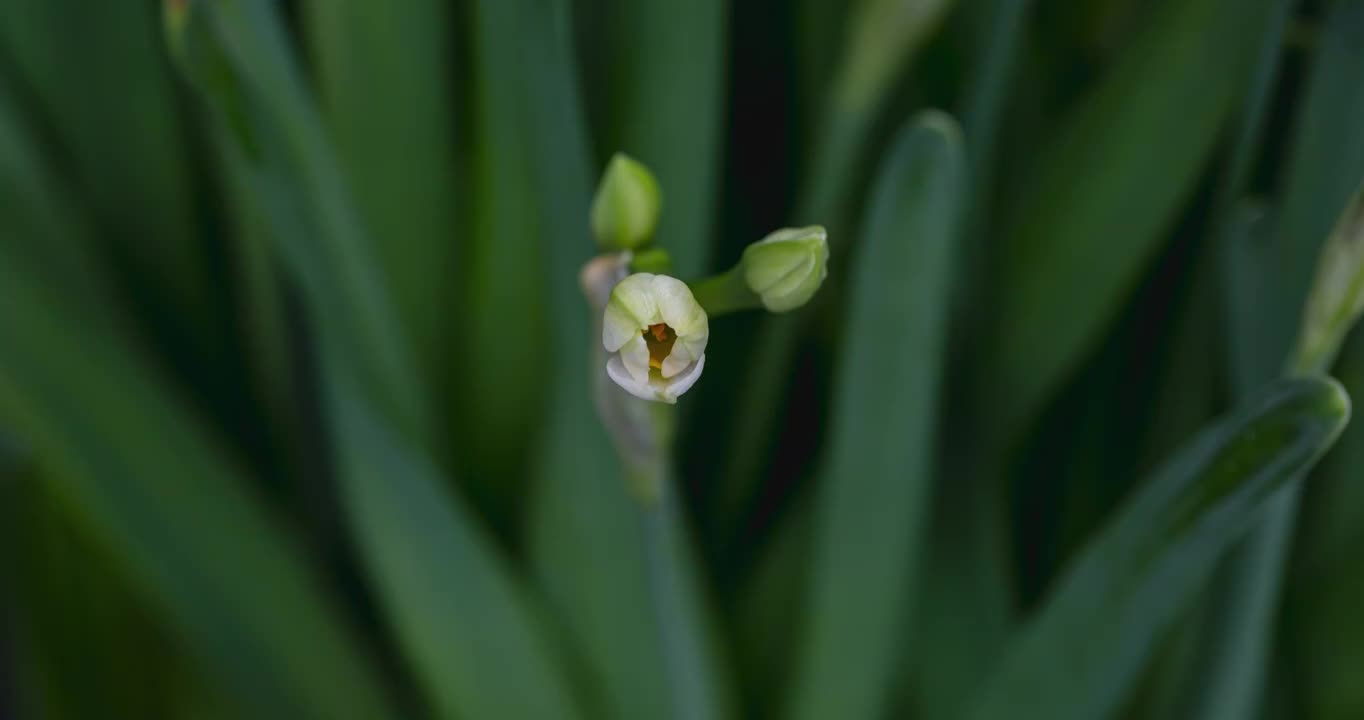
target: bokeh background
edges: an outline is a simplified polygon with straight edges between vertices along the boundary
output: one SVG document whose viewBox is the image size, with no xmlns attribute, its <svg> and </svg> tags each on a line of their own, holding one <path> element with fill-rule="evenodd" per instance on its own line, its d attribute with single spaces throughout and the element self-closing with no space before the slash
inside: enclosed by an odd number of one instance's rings
<svg viewBox="0 0 1364 720">
<path fill-rule="evenodd" d="M 5 0 L 0 6 L 0 718 L 929 718 L 1364 718 L 1364 437 L 1334 383 L 1277 376 L 1332 371 L 1352 396 L 1364 396 L 1364 336 L 1347 340 L 1349 307 L 1322 321 L 1305 307 L 1359 302 L 1364 166 L 1364 2 L 1356 0 L 343 0 Z M 594 253 L 587 210 L 599 171 L 620 150 L 653 168 L 665 194 L 658 239 L 685 280 L 730 268 L 746 245 L 785 225 L 827 226 L 833 271 L 814 303 L 791 314 L 714 317 L 704 378 L 676 407 L 677 441 L 664 445 L 662 498 L 638 497 L 594 409 L 594 338 L 577 271 Z"/>
</svg>

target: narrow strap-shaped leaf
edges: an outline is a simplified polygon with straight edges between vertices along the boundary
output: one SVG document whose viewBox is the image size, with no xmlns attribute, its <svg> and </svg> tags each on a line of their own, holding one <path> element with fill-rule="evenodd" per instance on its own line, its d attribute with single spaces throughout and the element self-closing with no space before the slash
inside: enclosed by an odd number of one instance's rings
<svg viewBox="0 0 1364 720">
<path fill-rule="evenodd" d="M 29 262 L 50 277 L 62 278 L 70 293 L 88 301 L 107 301 L 110 281 L 92 242 L 93 234 L 89 216 L 72 199 L 69 178 L 59 176 L 48 157 L 41 152 L 36 127 L 21 112 L 8 79 L 0 75 L 0 219 L 9 237 L 10 252 L 23 253 Z"/>
<path fill-rule="evenodd" d="M 1009 90 L 1009 80 L 1016 69 L 1017 55 L 1024 39 L 1025 21 L 1035 0 L 978 0 L 974 2 L 963 2 L 963 9 L 979 11 L 983 16 L 983 26 L 975 40 L 976 53 L 964 84 L 967 94 L 962 103 L 961 115 L 975 197 L 972 202 L 980 207 L 984 182 L 990 175 L 990 163 Z"/>
<path fill-rule="evenodd" d="M 71 304 L 9 252 L 10 244 L 0 245 L 0 361 L 0 415 L 22 434 L 57 490 L 126 569 L 133 585 L 155 605 L 191 652 L 246 710 L 263 717 L 347 718 L 396 716 L 379 679 L 365 661 L 363 651 L 278 523 L 249 492 L 236 462 L 165 385 L 145 358 L 120 340 L 112 325 L 92 320 L 102 314 Z"/>
<path fill-rule="evenodd" d="M 932 505 L 926 574 L 934 580 L 926 584 L 915 610 L 916 644 L 904 658 L 901 700 L 926 717 L 949 717 L 978 680 L 982 669 L 1006 638 L 1011 615 L 1012 591 L 1005 555 L 1002 502 L 994 488 L 962 476 L 962 468 L 946 467 L 942 476 L 955 478 L 939 488 Z M 988 290 L 994 273 L 991 262 L 1001 239 L 995 235 L 994 159 L 998 136 L 1006 123 L 1004 110 L 1028 30 L 1033 0 L 964 0 L 958 5 L 957 16 L 973 16 L 976 23 L 958 111 L 962 121 L 970 189 L 963 221 L 956 322 L 966 327 L 981 326 L 996 314 Z M 957 346 L 957 353 L 973 354 L 971 346 Z M 979 336 L 964 336 L 966 343 L 980 343 Z"/>
<path fill-rule="evenodd" d="M 1005 513 L 1000 494 L 970 476 L 939 484 L 935 491 L 928 555 L 924 571 L 926 578 L 914 621 L 919 645 L 925 652 L 908 658 L 911 686 L 906 689 L 919 716 L 935 720 L 961 717 L 963 707 L 974 697 L 990 666 L 1006 646 L 1014 621 L 1014 591 L 1009 574 Z"/>
<path fill-rule="evenodd" d="M 1185 438 L 1203 418 L 1218 389 L 1219 365 L 1223 360 L 1215 350 L 1224 339 L 1209 331 L 1218 322 L 1216 316 L 1223 304 L 1218 296 L 1225 283 L 1217 281 L 1224 269 L 1225 250 L 1243 255 L 1253 252 L 1245 208 L 1238 204 L 1250 179 L 1250 173 L 1262 153 L 1262 140 L 1272 107 L 1273 92 L 1284 53 L 1283 39 L 1296 0 L 1273 0 L 1269 18 L 1259 40 L 1249 85 L 1232 122 L 1231 143 L 1225 165 L 1221 171 L 1211 209 L 1212 229 L 1195 249 L 1186 309 L 1177 314 L 1170 380 L 1163 384 L 1160 406 L 1165 414 L 1155 420 L 1154 441 L 1149 444 L 1163 454 L 1173 440 Z M 1259 219 L 1254 221 L 1258 237 L 1265 235 Z"/>
<path fill-rule="evenodd" d="M 447 482 L 427 458 L 383 424 L 358 396 L 347 391 L 344 379 L 334 377 L 331 409 L 338 417 L 345 461 L 341 472 L 349 509 L 365 558 L 411 661 L 442 717 L 490 717 L 527 720 L 580 717 L 566 680 L 555 661 L 555 651 L 519 581 L 468 510 L 449 491 Z"/>
<path fill-rule="evenodd" d="M 1359 611 L 1364 605 L 1364 575 L 1356 571 L 1364 543 L 1364 473 L 1364 422 L 1351 422 L 1305 493 L 1300 535 L 1294 546 L 1291 578 L 1286 584 L 1284 622 L 1280 629 L 1280 639 L 1286 649 L 1285 667 L 1289 669 L 1303 717 L 1343 719 L 1364 716 L 1364 688 L 1358 681 L 1358 669 L 1364 665 L 1364 618 Z M 1337 364 L 1336 373 L 1343 385 L 1355 395 L 1364 395 L 1364 332 L 1356 330 Z"/>
<path fill-rule="evenodd" d="M 1358 130 L 1364 123 L 1364 32 L 1364 3 L 1357 0 L 1335 0 L 1320 26 L 1319 47 L 1312 62 L 1312 70 L 1294 122 L 1290 154 L 1282 181 L 1283 195 L 1279 201 L 1274 234 L 1267 244 L 1279 289 L 1273 302 L 1265 305 L 1265 322 L 1278 352 L 1278 361 L 1287 363 L 1300 332 L 1303 308 L 1315 282 L 1319 255 L 1341 213 L 1364 181 L 1364 134 Z"/>
<path fill-rule="evenodd" d="M 188 165 L 185 138 L 168 67 L 159 42 L 156 3 L 90 4 L 69 0 L 11 0 L 0 7 L 0 40 L 57 142 L 65 150 L 73 181 L 68 191 L 85 203 L 101 226 L 100 240 L 112 247 L 139 272 L 139 289 L 152 295 L 163 315 L 184 324 L 180 330 L 203 332 L 190 324 L 203 322 L 209 284 L 205 256 L 194 232 L 194 187 Z"/>
<path fill-rule="evenodd" d="M 408 0 L 398 3 L 369 0 L 312 0 L 306 4 L 307 34 L 316 64 L 323 109 L 362 218 L 371 236 L 398 314 L 412 342 L 417 362 L 429 387 L 445 368 L 451 323 L 445 308 L 454 300 L 449 281 L 458 234 L 454 224 L 454 132 L 451 4 L 442 0 Z"/>
<path fill-rule="evenodd" d="M 643 161 L 655 173 L 664 192 L 664 204 L 656 241 L 669 250 L 677 277 L 694 278 L 707 269 L 711 245 L 715 202 L 718 195 L 720 126 L 725 95 L 723 66 L 726 56 L 728 0 L 696 0 L 680 3 L 669 0 L 623 0 L 611 4 L 610 57 L 605 60 L 610 72 L 607 151 L 623 151 Z"/>
<path fill-rule="evenodd" d="M 344 177 L 317 112 L 302 83 L 294 55 L 273 4 L 260 0 L 190 1 L 169 4 L 170 46 L 178 55 L 184 70 L 217 111 L 220 124 L 244 155 L 249 184 L 257 190 L 261 211 L 269 217 L 278 255 L 303 289 L 321 333 L 350 359 L 359 379 L 390 420 L 414 437 L 426 437 L 428 417 L 418 375 L 414 372 L 408 341 L 397 318 L 383 274 L 373 260 L 373 246 L 353 208 Z"/>
<path fill-rule="evenodd" d="M 988 375 L 998 391 L 989 395 L 990 410 L 999 417 L 1001 443 L 1008 443 L 1020 425 L 1032 417 L 1096 341 L 1159 246 L 1191 190 L 1245 81 L 1257 37 L 1265 23 L 1270 0 L 1167 0 L 1092 94 L 1059 129 L 1037 161 L 1035 173 L 1015 201 L 1002 252 L 998 306 L 1009 310 L 998 322 Z M 1208 27 L 1222 28 L 1208 36 Z"/>
<path fill-rule="evenodd" d="M 959 129 L 948 116 L 929 112 L 911 121 L 901 132 L 875 186 L 851 278 L 852 300 L 843 333 L 830 452 L 818 490 L 811 579 L 788 715 L 798 718 L 876 718 L 884 716 L 898 649 L 912 642 L 909 623 L 916 594 L 934 464 L 935 435 L 958 224 L 967 179 Z"/>
<path fill-rule="evenodd" d="M 1187 308 L 1178 314 L 1169 379 L 1161 387 L 1160 412 L 1152 423 L 1154 433 L 1144 454 L 1152 459 L 1165 453 L 1214 411 L 1215 405 L 1229 384 L 1221 381 L 1227 372 L 1272 377 L 1249 366 L 1276 363 L 1275 353 L 1226 348 L 1228 339 L 1236 343 L 1260 343 L 1265 335 L 1258 316 L 1244 300 L 1227 303 L 1225 295 L 1235 285 L 1235 294 L 1255 298 L 1259 291 L 1249 285 L 1258 282 L 1268 222 L 1259 208 L 1239 203 L 1258 159 L 1264 154 L 1263 138 L 1273 105 L 1273 93 L 1284 56 L 1284 38 L 1296 0 L 1276 0 L 1264 32 L 1261 36 L 1249 87 L 1234 119 L 1225 166 L 1221 171 L 1209 214 L 1213 222 L 1196 254 Z M 1191 696 L 1201 699 L 1206 695 L 1197 678 L 1204 666 L 1200 655 L 1208 648 L 1202 643 L 1209 618 L 1220 614 L 1220 603 L 1203 598 L 1173 629 L 1163 649 L 1152 658 L 1147 681 L 1142 688 L 1139 715 L 1162 717 L 1178 715 Z M 1235 329 L 1226 333 L 1216 333 L 1220 311 Z M 1228 305 L 1239 309 L 1225 314 Z"/>
<path fill-rule="evenodd" d="M 1261 524 L 1231 558 L 1213 588 L 1204 651 L 1197 664 L 1197 681 L 1191 681 L 1188 693 L 1199 717 L 1237 719 L 1264 702 L 1263 682 L 1268 672 L 1280 595 L 1301 498 L 1300 490 L 1294 487 L 1272 502 Z M 1317 279 L 1307 302 L 1298 347 L 1289 363 L 1296 375 L 1329 371 L 1343 342 L 1364 307 L 1364 190 L 1343 213 L 1319 260 Z M 1278 267 L 1259 266 L 1260 281 L 1272 277 L 1271 287 L 1283 290 Z M 1259 331 L 1262 353 L 1271 357 L 1278 353 L 1271 332 Z M 1253 306 L 1239 310 L 1244 315 L 1263 309 L 1262 297 Z M 1255 319 L 1262 322 L 1262 311 Z"/>
<path fill-rule="evenodd" d="M 750 717 L 768 717 L 785 705 L 793 656 L 798 640 L 789 630 L 804 623 L 805 603 L 794 600 L 804 597 L 809 584 L 812 537 L 813 496 L 803 495 L 795 498 L 793 506 L 785 510 L 737 591 L 731 621 L 737 664 L 742 679 Z"/>
<path fill-rule="evenodd" d="M 1335 439 L 1349 417 L 1349 400 L 1340 386 L 1328 378 L 1281 381 L 1236 412 L 1208 428 L 1147 481 L 1079 555 L 1034 616 L 1019 632 L 973 703 L 967 718 L 1064 719 L 1106 717 L 1133 685 L 1158 636 L 1211 573 L 1217 561 L 1271 503 L 1308 470 Z"/>
<path fill-rule="evenodd" d="M 476 469 L 474 491 L 501 515 L 509 514 L 517 486 L 514 472 L 524 460 L 527 439 L 546 392 L 544 338 L 553 328 L 547 317 L 545 236 L 553 231 L 551 220 L 535 209 L 541 204 L 536 152 L 538 147 L 527 141 L 533 134 L 537 98 L 541 92 L 534 57 L 544 49 L 529 51 L 526 36 L 551 23 L 549 4 L 527 0 L 479 0 L 469 3 L 471 21 L 473 140 L 470 162 L 470 180 L 473 203 L 466 266 L 461 268 L 465 306 L 474 310 L 466 318 L 461 389 L 461 432 L 467 435 L 468 460 Z M 574 219 L 574 227 L 587 228 L 587 214 Z"/>
<path fill-rule="evenodd" d="M 172 41 L 182 43 L 189 69 L 217 110 L 222 128 L 229 128 L 239 153 L 252 170 L 283 266 L 299 283 L 319 332 L 326 404 L 338 422 L 330 429 L 339 452 L 344 505 L 362 555 L 386 611 L 433 705 L 446 717 L 575 718 L 579 715 L 565 674 L 520 583 L 470 512 L 452 496 L 418 433 L 412 432 L 410 406 L 385 394 L 414 386 L 412 377 L 393 377 L 401 357 L 375 345 L 385 327 L 366 324 L 388 317 L 385 287 L 372 266 L 359 264 L 368 254 L 359 228 L 347 228 L 337 247 L 306 235 L 310 226 L 339 230 L 344 199 L 339 177 L 316 185 L 317 174 L 336 171 L 308 100 L 294 80 L 297 72 L 271 6 L 260 0 L 230 3 L 194 3 Z M 370 317 L 333 319 L 332 315 L 366 300 Z M 356 297 L 340 297 L 353 284 Z"/>
<path fill-rule="evenodd" d="M 270 434 L 278 437 L 278 442 L 302 446 L 297 436 L 286 431 L 298 428 L 297 422 L 301 409 L 298 402 L 297 383 L 292 371 L 297 347 L 288 328 L 286 289 L 278 264 L 274 259 L 270 226 L 252 184 L 252 175 L 234 149 L 223 146 L 232 141 L 221 136 L 216 143 L 214 157 L 218 160 L 220 176 L 230 209 L 234 254 L 242 288 L 240 310 L 245 326 L 245 340 L 252 377 L 252 389 L 267 412 L 262 420 L 269 425 Z M 296 447 L 289 451 L 296 455 L 302 448 Z"/>
<path fill-rule="evenodd" d="M 1323 24 L 1310 79 L 1296 122 L 1293 143 L 1271 236 L 1265 246 L 1248 251 L 1262 256 L 1259 281 L 1269 291 L 1251 299 L 1255 320 L 1249 331 L 1260 337 L 1259 358 L 1285 364 L 1290 372 L 1325 372 L 1359 311 L 1347 309 L 1363 256 L 1350 228 L 1358 219 L 1359 206 L 1343 211 L 1364 180 L 1364 100 L 1364 2 L 1341 0 L 1332 4 Z M 1262 526 L 1228 562 L 1213 591 L 1215 609 L 1205 656 L 1197 662 L 1201 670 L 1188 686 L 1198 719 L 1236 719 L 1261 706 L 1283 579 L 1300 498 L 1298 492 L 1290 491 L 1267 513 Z M 1263 377 L 1248 377 L 1246 382 L 1263 382 Z M 1282 366 L 1264 371 L 1280 373 Z"/>
<path fill-rule="evenodd" d="M 34 467 L 11 483 L 4 482 L 5 470 L 0 469 L 0 580 L 6 596 L 0 607 L 0 621 L 6 628 L 6 650 L 23 663 L 0 664 L 6 696 L 15 702 L 0 701 L 0 708 L 11 711 L 11 717 L 165 717 L 173 715 L 178 699 L 165 687 L 206 686 L 210 671 L 179 643 L 157 606 L 130 584 L 122 559 L 107 551 L 82 517 L 58 497 L 57 484 Z M 243 708 L 222 703 L 223 707 L 241 713 Z"/>
<path fill-rule="evenodd" d="M 858 210 L 856 200 L 851 197 L 873 128 L 898 79 L 956 0 L 930 0 L 908 3 L 897 0 L 861 0 L 850 6 L 846 38 L 826 95 L 818 99 L 820 111 L 808 148 L 810 162 L 800 186 L 794 220 L 799 224 L 819 224 L 829 228 L 829 241 L 836 263 L 852 244 L 844 233 L 850 216 Z M 734 526 L 760 486 L 784 391 L 788 383 L 803 325 L 801 315 L 792 313 L 763 318 L 735 412 L 733 436 L 718 497 L 722 522 Z M 828 17 L 828 10 L 809 6 L 812 16 Z"/>
</svg>

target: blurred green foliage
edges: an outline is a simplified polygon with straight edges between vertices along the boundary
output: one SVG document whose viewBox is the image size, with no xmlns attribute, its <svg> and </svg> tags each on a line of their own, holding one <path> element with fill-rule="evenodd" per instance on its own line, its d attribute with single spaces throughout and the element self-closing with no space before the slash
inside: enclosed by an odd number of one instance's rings
<svg viewBox="0 0 1364 720">
<path fill-rule="evenodd" d="M 1364 298 L 1364 0 L 694 0 L 139 0 L 129 3 L 9 0 L 0 6 L 0 718 L 972 718 L 1364 718 L 1364 434 L 1349 419 L 1349 397 L 1364 394 L 1364 335 L 1352 330 Z M 593 401 L 603 386 L 599 341 L 578 274 L 593 253 L 591 189 L 614 152 L 635 156 L 657 175 L 663 199 L 657 239 L 689 282 L 730 267 L 773 227 L 827 226 L 830 277 L 812 303 L 796 312 L 713 317 L 704 378 L 678 404 L 676 444 L 649 466 L 622 462 Z M 631 491 L 643 473 L 664 491 L 647 503 Z"/>
</svg>

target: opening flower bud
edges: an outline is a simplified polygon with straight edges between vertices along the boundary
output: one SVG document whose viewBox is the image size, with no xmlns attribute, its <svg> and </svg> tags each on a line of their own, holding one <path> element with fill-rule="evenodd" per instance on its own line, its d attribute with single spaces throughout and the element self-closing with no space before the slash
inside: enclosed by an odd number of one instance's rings
<svg viewBox="0 0 1364 720">
<path fill-rule="evenodd" d="M 784 312 L 801 307 L 810 300 L 820 287 L 827 275 L 828 244 L 826 230 L 820 226 L 777 230 L 745 250 L 742 261 L 744 280 L 750 290 L 759 296 L 764 306 L 771 312 Z"/>
<path fill-rule="evenodd" d="M 617 153 L 611 160 L 602 177 L 591 207 L 591 223 L 594 236 L 602 247 L 614 250 L 632 250 L 647 244 L 654 234 L 660 212 L 661 198 L 657 182 L 646 166 L 621 153 Z"/>
<path fill-rule="evenodd" d="M 704 367 L 704 353 L 708 338 L 708 317 L 685 283 L 669 276 L 637 273 L 625 278 L 613 288 L 603 318 L 603 344 L 608 353 L 607 374 L 614 382 L 631 394 L 642 399 L 672 404 L 698 380 Z"/>
</svg>

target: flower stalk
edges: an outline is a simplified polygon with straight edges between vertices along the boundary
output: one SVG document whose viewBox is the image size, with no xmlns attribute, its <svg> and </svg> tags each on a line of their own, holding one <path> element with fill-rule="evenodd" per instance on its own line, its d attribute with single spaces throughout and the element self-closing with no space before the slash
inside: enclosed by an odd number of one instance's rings
<svg viewBox="0 0 1364 720">
<path fill-rule="evenodd" d="M 662 488 L 672 445 L 674 421 L 669 405 L 642 400 L 623 392 L 607 374 L 608 356 L 602 337 L 607 305 L 616 286 L 629 275 L 632 253 L 628 252 L 602 255 L 589 262 L 580 274 L 580 283 L 596 320 L 591 346 L 594 350 L 593 396 L 600 417 L 621 459 L 630 488 L 637 501 L 645 507 L 656 507 L 662 496 Z"/>
<path fill-rule="evenodd" d="M 828 244 L 826 230 L 820 226 L 779 229 L 746 249 L 739 263 L 726 272 L 694 284 L 693 291 L 697 299 L 711 316 L 745 310 L 764 308 L 773 313 L 783 313 L 803 307 L 813 297 L 827 277 Z"/>
</svg>

